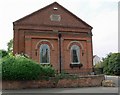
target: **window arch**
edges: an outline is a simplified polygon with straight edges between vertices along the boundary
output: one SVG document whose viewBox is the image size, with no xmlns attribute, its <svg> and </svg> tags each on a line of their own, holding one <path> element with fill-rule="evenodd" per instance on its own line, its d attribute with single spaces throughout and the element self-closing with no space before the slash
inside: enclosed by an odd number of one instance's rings
<svg viewBox="0 0 120 95">
<path fill-rule="evenodd" d="M 72 45 L 71 48 L 70 52 L 71 50 L 71 63 L 74 64 L 80 64 L 80 47 L 76 45 Z"/>
<path fill-rule="evenodd" d="M 50 47 L 46 44 L 42 44 L 40 47 L 40 63 L 43 64 L 49 64 L 50 62 Z"/>
</svg>

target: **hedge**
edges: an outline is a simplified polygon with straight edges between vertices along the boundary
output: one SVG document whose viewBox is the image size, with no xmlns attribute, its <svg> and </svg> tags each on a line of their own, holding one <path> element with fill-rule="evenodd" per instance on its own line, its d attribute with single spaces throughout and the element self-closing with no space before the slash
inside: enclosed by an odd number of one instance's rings
<svg viewBox="0 0 120 95">
<path fill-rule="evenodd" d="M 8 57 L 4 57 L 1 62 L 2 68 L 2 79 L 5 80 L 36 80 L 40 79 L 44 76 L 54 76 L 55 74 L 55 70 L 51 67 L 45 66 L 47 67 L 42 66 L 34 61 L 30 59 L 23 56 L 6 56 Z"/>
</svg>

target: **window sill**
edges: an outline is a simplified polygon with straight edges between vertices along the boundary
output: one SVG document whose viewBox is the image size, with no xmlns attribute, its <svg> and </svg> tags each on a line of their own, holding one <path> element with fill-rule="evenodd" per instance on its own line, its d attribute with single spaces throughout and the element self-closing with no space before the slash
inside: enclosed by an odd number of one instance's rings
<svg viewBox="0 0 120 95">
<path fill-rule="evenodd" d="M 71 68 L 78 67 L 80 68 L 84 65 L 82 64 L 78 63 L 80 64 L 76 63 L 78 64 L 73 63 L 71 64 L 70 65 Z"/>
<path fill-rule="evenodd" d="M 80 64 L 80 62 L 75 62 L 77 63 L 70 63 L 73 64 Z"/>
<path fill-rule="evenodd" d="M 49 63 L 39 63 L 42 64 L 51 64 Z"/>
</svg>

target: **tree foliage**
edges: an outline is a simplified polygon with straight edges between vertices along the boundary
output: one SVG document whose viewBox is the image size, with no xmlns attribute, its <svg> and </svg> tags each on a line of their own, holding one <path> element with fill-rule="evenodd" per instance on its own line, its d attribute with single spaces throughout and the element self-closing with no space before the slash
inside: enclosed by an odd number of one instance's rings
<svg viewBox="0 0 120 95">
<path fill-rule="evenodd" d="M 12 55 L 13 53 L 13 39 L 11 39 L 7 44 L 8 48 L 7 46 L 7 50 L 1 49 L 0 52 L 0 58 L 2 58 L 8 55 Z"/>
<path fill-rule="evenodd" d="M 0 50 L 0 58 L 2 58 L 8 55 L 8 52 L 5 50 Z"/>
<path fill-rule="evenodd" d="M 12 39 L 7 43 L 8 49 L 7 47 L 8 53 L 12 53 L 13 51 L 13 39 Z"/>
<path fill-rule="evenodd" d="M 120 53 L 111 53 L 109 54 L 108 54 L 106 58 L 103 58 L 102 67 L 103 67 L 103 71 L 105 74 L 112 75 L 120 75 Z"/>
<path fill-rule="evenodd" d="M 100 62 L 94 65 L 94 68 L 102 68 L 102 62 L 100 60 Z"/>
</svg>

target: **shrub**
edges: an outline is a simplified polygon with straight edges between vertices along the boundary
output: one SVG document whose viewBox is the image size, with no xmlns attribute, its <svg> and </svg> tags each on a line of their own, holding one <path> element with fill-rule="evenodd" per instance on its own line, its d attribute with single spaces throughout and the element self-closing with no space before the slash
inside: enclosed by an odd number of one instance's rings
<svg viewBox="0 0 120 95">
<path fill-rule="evenodd" d="M 2 59 L 0 62 L 1 63 L 0 66 L 2 65 L 2 79 L 5 80 L 32 80 L 43 79 L 47 79 L 45 78 L 49 79 L 49 77 L 51 77 L 55 76 L 55 70 L 49 65 L 43 65 L 45 66 L 36 63 L 36 62 L 30 59 L 23 56 L 18 55 L 16 56 L 7 56 L 3 58 Z"/>
<path fill-rule="evenodd" d="M 77 79 L 78 77 L 78 75 L 74 74 L 70 74 L 65 72 L 61 72 L 61 73 L 56 75 L 56 79 L 59 79 L 57 80 L 62 79 Z"/>
<path fill-rule="evenodd" d="M 3 58 L 1 62 L 2 66 L 2 79 L 5 80 L 34 80 L 39 79 L 40 75 L 41 73 L 42 75 L 42 67 L 38 64 L 30 59 L 26 58 L 22 56 L 8 56 L 10 57 L 6 56 L 8 57 Z"/>
<path fill-rule="evenodd" d="M 44 76 L 51 77 L 55 76 L 55 70 L 50 66 L 48 65 L 42 66 L 43 68 L 42 75 Z"/>
<path fill-rule="evenodd" d="M 108 75 L 120 75 L 120 53 L 109 53 L 111 54 L 107 55 L 108 56 L 104 58 L 102 63 L 103 65 L 103 72 Z"/>
</svg>

